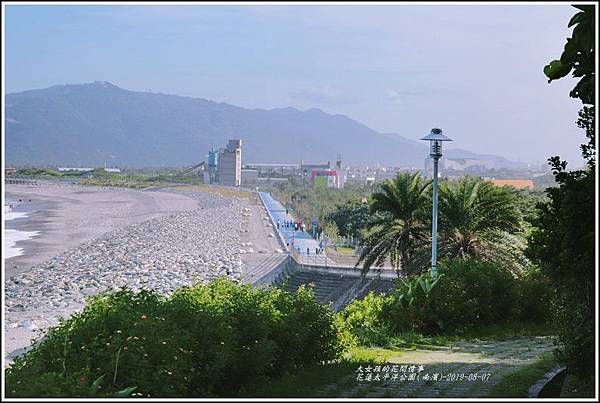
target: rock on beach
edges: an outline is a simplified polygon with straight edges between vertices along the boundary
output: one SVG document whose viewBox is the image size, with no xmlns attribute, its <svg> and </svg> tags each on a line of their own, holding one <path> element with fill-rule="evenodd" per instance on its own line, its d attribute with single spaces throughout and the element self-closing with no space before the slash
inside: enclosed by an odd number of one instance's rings
<svg viewBox="0 0 600 403">
<path fill-rule="evenodd" d="M 152 289 L 168 296 L 177 288 L 197 282 L 205 283 L 219 276 L 225 276 L 237 280 L 241 278 L 240 234 L 242 211 L 242 202 L 235 198 L 224 198 L 213 194 L 178 190 L 168 190 L 172 192 L 184 193 L 197 200 L 198 206 L 195 210 L 181 212 L 122 227 L 64 252 L 5 281 L 6 323 L 17 324 L 31 329 L 39 327 L 36 323 L 56 324 L 60 315 L 82 308 L 86 298 L 106 290 L 127 286 L 135 291 L 141 288 Z"/>
</svg>

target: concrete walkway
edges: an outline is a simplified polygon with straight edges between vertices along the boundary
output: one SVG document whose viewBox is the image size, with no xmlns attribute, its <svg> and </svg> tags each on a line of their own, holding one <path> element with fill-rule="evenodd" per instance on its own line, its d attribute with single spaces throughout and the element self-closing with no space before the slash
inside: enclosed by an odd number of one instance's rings
<svg viewBox="0 0 600 403">
<path fill-rule="evenodd" d="M 522 339 L 498 342 L 479 341 L 461 342 L 451 347 L 438 347 L 434 350 L 414 350 L 390 351 L 387 357 L 375 364 L 369 363 L 358 364 L 355 372 L 324 388 L 315 395 L 321 397 L 355 397 L 434 398 L 486 397 L 494 386 L 504 377 L 535 361 L 543 354 L 552 351 L 554 347 L 551 337 L 532 337 Z"/>
<path fill-rule="evenodd" d="M 269 193 L 261 192 L 260 195 L 276 226 L 278 220 L 280 223 L 279 229 L 277 229 L 287 244 L 289 242 L 289 249 L 294 248 L 301 257 L 308 256 L 317 258 L 315 254 L 316 249 L 319 248 L 319 241 L 313 239 L 309 233 L 299 230 L 296 231 L 292 228 L 286 228 L 281 224 L 287 221 L 294 221 L 297 219 L 290 214 L 286 212 L 285 207 L 278 201 L 272 197 Z M 324 254 L 322 255 L 317 255 L 324 261 L 326 258 Z M 309 252 L 307 255 L 307 248 Z"/>
</svg>

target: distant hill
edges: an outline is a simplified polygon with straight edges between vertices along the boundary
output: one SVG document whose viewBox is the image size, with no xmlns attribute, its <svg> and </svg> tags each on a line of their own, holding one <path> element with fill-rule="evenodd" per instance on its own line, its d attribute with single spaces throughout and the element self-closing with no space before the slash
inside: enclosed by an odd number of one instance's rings
<svg viewBox="0 0 600 403">
<path fill-rule="evenodd" d="M 385 165 L 422 167 L 428 153 L 426 144 L 396 135 L 379 133 L 343 115 L 330 115 L 318 109 L 303 111 L 294 108 L 264 109 L 247 109 L 224 103 L 218 103 L 203 99 L 125 90 L 107 82 L 96 82 L 88 84 L 56 86 L 6 95 L 6 163 L 17 165 L 29 164 L 46 165 L 101 165 L 141 167 L 146 166 L 187 166 L 203 160 L 211 146 L 218 148 L 224 146 L 229 138 L 242 138 L 242 159 L 244 163 L 295 163 L 301 160 L 313 163 L 333 162 L 339 152 L 342 156 L 344 164 L 372 164 L 378 162 Z"/>
</svg>

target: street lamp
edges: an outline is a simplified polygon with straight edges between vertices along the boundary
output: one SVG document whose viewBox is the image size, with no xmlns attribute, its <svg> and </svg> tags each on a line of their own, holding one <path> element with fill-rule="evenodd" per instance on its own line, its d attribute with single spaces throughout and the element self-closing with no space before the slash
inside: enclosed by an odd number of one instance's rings
<svg viewBox="0 0 600 403">
<path fill-rule="evenodd" d="M 430 141 L 430 155 L 433 159 L 433 197 L 432 220 L 432 257 L 431 262 L 432 266 L 431 271 L 431 275 L 434 280 L 437 278 L 437 238 L 438 194 L 438 163 L 439 159 L 442 155 L 442 141 L 453 141 L 442 134 L 442 130 L 438 128 L 431 129 L 431 133 L 420 140 L 426 140 Z"/>
</svg>

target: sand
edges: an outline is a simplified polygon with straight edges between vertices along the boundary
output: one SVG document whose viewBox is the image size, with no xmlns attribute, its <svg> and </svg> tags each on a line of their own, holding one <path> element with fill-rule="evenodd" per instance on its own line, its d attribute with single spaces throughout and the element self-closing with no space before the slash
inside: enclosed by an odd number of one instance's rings
<svg viewBox="0 0 600 403">
<path fill-rule="evenodd" d="M 39 231 L 39 235 L 32 239 L 18 242 L 16 246 L 24 249 L 23 255 L 5 259 L 5 276 L 9 277 L 27 270 L 31 267 L 55 256 L 61 252 L 67 250 L 112 230 L 130 224 L 145 221 L 152 218 L 168 215 L 175 212 L 193 210 L 198 202 L 185 195 L 154 191 L 140 191 L 125 189 L 113 189 L 47 184 L 40 186 L 18 185 L 7 184 L 5 191 L 5 200 L 22 200 L 21 204 L 14 208 L 13 212 L 29 212 L 28 217 L 7 221 L 5 227 L 26 231 Z"/>
<path fill-rule="evenodd" d="M 136 190 L 87 187 L 41 182 L 41 186 L 7 184 L 5 188 L 5 200 L 21 200 L 20 204 L 11 211 L 16 212 L 29 212 L 28 217 L 5 221 L 6 228 L 40 232 L 34 238 L 17 242 L 15 246 L 24 249 L 23 255 L 5 259 L 3 278 L 6 279 L 24 272 L 35 266 L 52 258 L 65 250 L 69 250 L 106 233 L 133 223 L 137 223 L 179 212 L 192 210 L 198 208 L 198 202 L 192 198 L 185 195 L 160 191 L 140 191 Z M 4 348 L 5 366 L 15 356 L 29 348 L 31 341 L 36 335 L 36 325 L 15 328 L 7 327 L 3 321 L 4 331 Z M 55 310 L 57 315 L 66 317 L 81 307 L 72 306 L 67 308 Z"/>
</svg>

